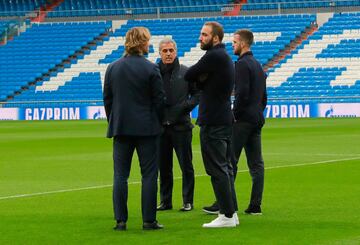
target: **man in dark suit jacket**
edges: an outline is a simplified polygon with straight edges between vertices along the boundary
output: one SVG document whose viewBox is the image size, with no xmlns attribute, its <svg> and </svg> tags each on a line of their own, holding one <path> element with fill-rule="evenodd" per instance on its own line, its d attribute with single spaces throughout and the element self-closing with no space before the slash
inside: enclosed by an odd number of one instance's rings
<svg viewBox="0 0 360 245">
<path fill-rule="evenodd" d="M 161 131 L 160 117 L 164 99 L 163 85 L 158 66 L 147 60 L 143 55 L 148 53 L 149 47 L 150 33 L 148 29 L 143 27 L 135 27 L 127 31 L 125 45 L 125 56 L 109 65 L 106 72 L 103 95 L 106 114 L 108 122 L 108 126 L 107 137 L 113 138 L 114 179 L 113 196 L 114 215 L 117 222 L 114 230 L 126 230 L 126 224 L 128 217 L 127 201 L 128 195 L 128 179 L 130 172 L 132 158 L 134 150 L 136 149 L 139 159 L 142 177 L 142 207 L 143 229 L 159 229 L 163 227 L 156 220 L 156 212 L 158 161 L 158 136 Z"/>
<path fill-rule="evenodd" d="M 160 138 L 160 194 L 161 202 L 157 209 L 161 211 L 164 210 L 172 209 L 173 172 L 173 150 L 175 150 L 182 173 L 182 189 L 183 205 L 180 211 L 191 211 L 193 208 L 194 184 L 195 183 L 194 172 L 192 161 L 192 130 L 193 126 L 189 114 L 198 103 L 200 91 L 196 89 L 195 84 L 185 81 L 184 75 L 188 68 L 180 64 L 177 55 L 177 49 L 175 41 L 171 39 L 162 39 L 159 44 L 159 51 L 161 59 L 159 63 L 160 70 L 163 80 L 166 98 L 166 104 L 162 123 L 164 130 Z"/>
<path fill-rule="evenodd" d="M 237 208 L 236 198 L 234 189 L 233 172 L 230 161 L 231 153 L 231 140 L 233 117 L 231 110 L 231 101 L 230 99 L 234 84 L 234 67 L 230 56 L 226 53 L 225 46 L 222 42 L 224 34 L 223 28 L 218 22 L 207 22 L 202 27 L 199 40 L 201 49 L 206 50 L 205 54 L 196 64 L 189 68 L 185 75 L 185 79 L 196 84 L 201 90 L 199 108 L 199 113 L 197 123 L 201 127 L 200 134 L 201 151 L 206 172 L 211 176 L 211 180 L 215 195 L 220 207 L 220 214 L 216 219 L 209 223 L 203 225 L 204 228 L 220 227 L 233 227 L 237 225 L 238 221 L 236 212 Z"/>
<path fill-rule="evenodd" d="M 242 150 L 244 147 L 247 159 L 247 162 L 252 179 L 252 189 L 250 203 L 248 207 L 245 211 L 246 214 L 258 215 L 262 215 L 261 206 L 264 183 L 264 162 L 262 157 L 261 144 L 261 131 L 265 121 L 263 113 L 267 103 L 266 84 L 266 77 L 261 65 L 254 57 L 250 49 L 254 39 L 252 31 L 246 30 L 239 30 L 234 33 L 233 40 L 233 46 L 234 54 L 240 56 L 235 64 L 235 99 L 233 109 L 234 116 L 236 121 L 233 127 L 233 135 L 232 146 L 233 150 L 232 163 L 236 177 L 237 165 Z"/>
</svg>

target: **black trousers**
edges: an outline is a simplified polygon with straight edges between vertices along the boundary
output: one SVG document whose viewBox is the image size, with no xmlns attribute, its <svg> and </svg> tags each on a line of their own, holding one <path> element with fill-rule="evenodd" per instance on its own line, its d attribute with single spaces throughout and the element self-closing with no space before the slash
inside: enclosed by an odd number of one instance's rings
<svg viewBox="0 0 360 245">
<path fill-rule="evenodd" d="M 160 198 L 163 203 L 167 205 L 172 205 L 173 177 L 173 150 L 174 148 L 182 173 L 182 193 L 183 203 L 189 203 L 193 204 L 194 190 L 194 171 L 192 161 L 192 148 L 191 144 L 192 140 L 192 129 L 178 131 L 172 126 L 165 126 L 164 132 L 160 138 L 160 160 L 159 164 L 160 176 Z"/>
<path fill-rule="evenodd" d="M 234 170 L 234 176 L 236 177 L 237 170 L 237 166 L 243 147 L 245 150 L 246 157 L 247 159 L 247 163 L 252 180 L 252 189 L 251 194 L 250 205 L 260 206 L 262 201 L 262 197 L 264 186 L 264 163 L 262 155 L 261 142 L 261 132 L 262 126 L 255 125 L 245 122 L 236 122 L 233 126 L 233 131 L 232 146 L 233 150 L 232 159 L 232 163 Z"/>
<path fill-rule="evenodd" d="M 158 171 L 158 163 L 157 165 L 158 157 L 158 136 L 141 137 L 135 136 L 116 136 L 113 141 L 114 178 L 113 195 L 113 201 L 114 215 L 116 220 L 126 222 L 128 219 L 128 210 L 127 206 L 128 192 L 128 180 L 130 172 L 133 153 L 136 148 L 139 159 L 142 177 L 141 181 L 142 183 L 141 198 L 143 222 L 152 222 L 156 220 L 157 183 Z"/>
<path fill-rule="evenodd" d="M 206 125 L 201 127 L 200 134 L 201 151 L 206 172 L 211 176 L 211 181 L 217 202 L 219 205 L 220 213 L 232 215 L 237 209 L 237 203 L 234 185 L 234 177 L 231 162 L 231 146 L 232 126 L 210 126 Z"/>
</svg>

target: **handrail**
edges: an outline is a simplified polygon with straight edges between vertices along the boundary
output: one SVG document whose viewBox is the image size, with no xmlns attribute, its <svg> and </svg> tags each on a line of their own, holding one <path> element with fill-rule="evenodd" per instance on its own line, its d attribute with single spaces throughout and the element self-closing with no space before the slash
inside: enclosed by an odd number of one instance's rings
<svg viewBox="0 0 360 245">
<path fill-rule="evenodd" d="M 219 9 L 218 13 L 219 12 L 226 12 L 230 9 L 239 4 L 238 3 L 234 4 L 229 4 L 207 5 L 185 6 L 177 6 L 155 7 L 133 8 L 135 7 L 122 8 L 100 9 L 69 10 L 56 10 L 50 11 L 40 10 L 28 11 L 0 11 L 0 17 L 9 17 L 15 15 L 13 14 L 25 15 L 33 13 L 37 14 L 44 13 L 79 13 L 88 12 L 99 13 L 97 15 L 104 15 L 110 11 L 116 11 L 123 12 L 124 15 L 141 15 L 147 12 L 151 12 L 152 14 L 156 14 L 159 19 L 162 14 L 167 14 L 171 10 L 176 9 L 176 12 L 182 13 L 187 12 L 186 10 L 191 9 L 200 12 L 204 12 L 204 9 L 205 8 L 210 8 L 215 7 Z M 345 7 L 342 4 L 350 1 L 348 0 L 324 0 L 302 1 L 290 1 L 284 2 L 258 3 L 243 3 L 240 5 L 252 7 L 264 6 L 264 9 L 272 9 L 272 5 L 276 4 L 280 14 L 284 9 L 288 9 L 289 4 L 297 4 L 296 9 L 300 8 L 309 8 L 309 5 L 314 5 L 313 9 L 314 8 L 320 8 L 316 4 L 328 5 L 326 6 L 319 6 L 322 8 L 328 8 Z M 351 6 L 359 6 L 360 8 L 360 1 L 357 5 L 353 2 Z M 212 10 L 213 11 L 205 11 L 206 12 L 217 12 Z"/>
<path fill-rule="evenodd" d="M 103 100 L 99 100 L 93 99 L 95 100 L 57 100 L 49 101 L 51 100 L 46 100 L 40 101 L 42 100 L 32 101 L 19 101 L 13 102 L 15 101 L 0 102 L 0 106 L 5 104 L 9 105 L 24 104 L 36 104 L 47 103 L 51 104 L 62 103 L 98 103 L 103 102 Z M 306 97 L 290 97 L 292 98 L 286 97 L 276 98 L 272 97 L 268 97 L 268 101 L 279 101 L 281 100 L 292 101 L 299 100 L 297 101 L 308 100 L 312 100 L 339 99 L 360 99 L 360 96 L 310 96 Z"/>
</svg>

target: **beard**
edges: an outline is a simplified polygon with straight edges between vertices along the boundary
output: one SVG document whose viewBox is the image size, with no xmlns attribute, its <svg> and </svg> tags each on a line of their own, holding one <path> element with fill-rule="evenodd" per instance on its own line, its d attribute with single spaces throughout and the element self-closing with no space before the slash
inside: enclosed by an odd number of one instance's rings
<svg viewBox="0 0 360 245">
<path fill-rule="evenodd" d="M 207 43 L 201 43 L 200 48 L 203 50 L 208 50 L 213 47 L 213 39 L 212 39 Z"/>
<path fill-rule="evenodd" d="M 239 46 L 239 48 L 234 50 L 234 55 L 240 55 L 241 53 L 241 49 Z"/>
</svg>

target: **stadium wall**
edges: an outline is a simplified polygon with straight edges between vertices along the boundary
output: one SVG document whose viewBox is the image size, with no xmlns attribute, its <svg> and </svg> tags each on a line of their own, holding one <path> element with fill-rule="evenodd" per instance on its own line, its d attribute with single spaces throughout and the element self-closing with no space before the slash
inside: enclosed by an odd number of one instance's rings
<svg viewBox="0 0 360 245">
<path fill-rule="evenodd" d="M 266 118 L 315 118 L 320 117 L 324 118 L 345 117 L 360 117 L 360 107 L 359 103 L 284 103 L 270 102 L 265 109 L 264 114 Z M 100 106 L 93 106 L 75 107 L 70 106 L 68 107 L 46 107 L 0 108 L 0 120 L 93 120 L 106 119 L 104 107 Z M 197 107 L 191 113 L 192 118 L 197 118 Z"/>
</svg>

